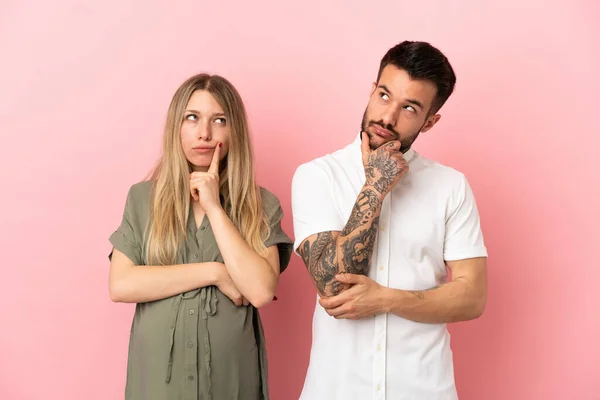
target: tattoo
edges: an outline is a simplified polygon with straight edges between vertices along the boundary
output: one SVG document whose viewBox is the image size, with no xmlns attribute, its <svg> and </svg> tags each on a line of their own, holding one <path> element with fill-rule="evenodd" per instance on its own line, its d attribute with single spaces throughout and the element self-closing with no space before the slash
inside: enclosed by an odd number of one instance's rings
<svg viewBox="0 0 600 400">
<path fill-rule="evenodd" d="M 422 291 L 408 291 L 411 293 L 421 300 L 423 300 L 424 299 L 424 295 Z"/>
<path fill-rule="evenodd" d="M 334 295 L 339 294 L 342 290 L 344 286 L 345 285 L 336 280 L 333 280 L 330 285 L 330 291 L 332 295 Z"/>
<path fill-rule="evenodd" d="M 365 187 L 358 196 L 347 224 L 339 235 L 331 232 L 321 232 L 312 240 L 308 239 L 303 242 L 299 252 L 318 290 L 321 294 L 329 296 L 338 294 L 344 289 L 345 285 L 334 279 L 340 273 L 367 274 L 377 234 L 380 208 L 381 204 L 378 194 L 372 187 Z"/>
<path fill-rule="evenodd" d="M 446 284 L 442 284 L 438 285 L 429 289 L 424 290 L 420 291 L 410 291 L 408 292 L 414 295 L 421 300 L 424 300 L 425 292 L 434 290 L 439 288 L 445 285 Z"/>
<path fill-rule="evenodd" d="M 379 200 L 374 190 L 370 189 L 364 189 L 359 195 L 352 212 L 348 222 L 343 230 L 341 234 L 344 236 L 348 236 L 351 232 L 355 230 L 360 226 L 365 224 L 372 220 L 378 206 Z"/>
<path fill-rule="evenodd" d="M 299 253 L 303 260 L 305 265 L 308 266 L 310 258 L 310 244 L 309 240 L 305 240 L 302 246 L 299 250 Z"/>
<path fill-rule="evenodd" d="M 369 155 L 368 161 L 365 167 L 365 172 L 368 182 L 381 194 L 388 192 L 395 183 L 398 177 L 402 172 L 404 168 L 398 161 L 392 158 L 390 153 L 383 148 L 381 151 L 373 152 Z M 387 148 L 393 145 L 391 143 Z"/>
<path fill-rule="evenodd" d="M 379 217 L 376 217 L 369 228 L 358 232 L 358 234 L 350 236 L 342 243 L 343 253 L 343 261 L 345 270 L 350 273 L 366 275 L 368 271 L 370 259 L 373 251 L 378 225 Z"/>
<path fill-rule="evenodd" d="M 310 274 L 317 285 L 317 289 L 322 293 L 326 293 L 327 286 L 332 283 L 339 282 L 335 281 L 335 276 L 338 272 L 337 263 L 337 250 L 332 232 L 323 232 L 318 234 L 313 243 L 308 240 L 305 241 L 300 252 L 306 266 Z"/>
</svg>

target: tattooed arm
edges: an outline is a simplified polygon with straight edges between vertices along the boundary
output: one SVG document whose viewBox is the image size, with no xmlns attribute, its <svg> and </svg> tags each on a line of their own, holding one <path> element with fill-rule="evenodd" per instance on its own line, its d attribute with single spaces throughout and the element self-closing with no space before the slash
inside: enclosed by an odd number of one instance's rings
<svg viewBox="0 0 600 400">
<path fill-rule="evenodd" d="M 370 187 L 365 185 L 359 195 L 353 208 L 352 213 L 346 226 L 341 232 L 322 232 L 311 236 L 302 242 L 299 252 L 320 294 L 326 296 L 332 296 L 342 291 L 343 287 L 335 278 L 336 274 L 347 272 L 355 274 L 367 275 L 376 235 L 383 196 Z"/>
<path fill-rule="evenodd" d="M 362 142 L 363 165 L 365 169 L 366 181 L 357 198 L 348 221 L 342 231 L 326 231 L 310 236 L 301 243 L 299 252 L 312 278 L 319 293 L 323 296 L 332 296 L 338 294 L 347 287 L 343 285 L 335 279 L 336 274 L 345 273 L 367 275 L 377 233 L 382 201 L 387 194 L 400 180 L 408 170 L 408 166 L 399 150 L 401 144 L 397 141 L 389 142 L 372 151 L 370 150 L 368 136 L 363 133 Z"/>
</svg>

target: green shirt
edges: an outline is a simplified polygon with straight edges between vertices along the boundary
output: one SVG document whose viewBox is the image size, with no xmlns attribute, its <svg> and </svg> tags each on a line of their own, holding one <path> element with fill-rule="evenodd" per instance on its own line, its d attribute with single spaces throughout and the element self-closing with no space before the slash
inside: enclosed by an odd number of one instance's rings
<svg viewBox="0 0 600 400">
<path fill-rule="evenodd" d="M 215 286 L 208 286 L 161 300 L 137 304 L 130 334 L 125 400 L 268 400 L 267 361 L 264 333 L 258 310 L 252 306 L 237 306 Z M 144 241 L 143 237 L 149 212 L 151 182 L 145 181 L 133 185 L 129 191 L 121 225 L 109 238 L 112 245 L 127 256 L 135 265 L 144 265 L 143 248 Z M 208 262 L 224 262 L 206 215 L 197 230 L 191 206 L 186 241 L 177 255 L 177 264 Z M 264 246 L 278 245 L 281 273 L 288 266 L 292 251 L 292 242 L 282 229 L 280 224 L 283 214 L 278 197 L 261 187 L 263 206 L 270 222 L 271 232 Z"/>
</svg>

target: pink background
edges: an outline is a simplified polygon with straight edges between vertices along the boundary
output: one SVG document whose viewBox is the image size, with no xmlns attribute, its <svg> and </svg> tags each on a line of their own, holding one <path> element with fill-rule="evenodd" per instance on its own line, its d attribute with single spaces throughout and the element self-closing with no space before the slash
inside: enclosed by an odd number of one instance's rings
<svg viewBox="0 0 600 400">
<path fill-rule="evenodd" d="M 0 291 L 0 399 L 120 399 L 124 388 L 128 336 L 133 306 L 110 303 L 107 290 L 109 235 L 119 224 L 127 188 L 144 177 L 158 155 L 162 126 L 170 97 L 184 78 L 201 71 L 221 73 L 239 88 L 249 110 L 257 156 L 258 181 L 280 196 L 286 214 L 283 227 L 291 235 L 290 180 L 297 165 L 349 143 L 357 130 L 381 56 L 391 46 L 405 39 L 428 40 L 446 53 L 458 74 L 457 90 L 444 109 L 441 123 L 415 143 L 418 152 L 464 171 L 475 191 L 489 253 L 489 300 L 485 315 L 480 320 L 451 326 L 458 389 L 463 400 L 600 399 L 600 319 L 598 247 L 599 206 L 597 153 L 600 131 L 597 116 L 600 61 L 598 48 L 600 9 L 597 2 L 503 0 L 494 7 L 478 0 L 426 2 L 392 1 L 304 1 L 300 2 L 228 1 L 111 1 L 58 0 L 53 2 L 4 0 L 0 3 L 0 140 L 2 287 Z M 300 260 L 295 256 L 278 289 L 279 300 L 263 310 L 269 346 L 271 393 L 275 400 L 297 399 L 301 389 L 309 353 L 314 291 Z"/>
</svg>

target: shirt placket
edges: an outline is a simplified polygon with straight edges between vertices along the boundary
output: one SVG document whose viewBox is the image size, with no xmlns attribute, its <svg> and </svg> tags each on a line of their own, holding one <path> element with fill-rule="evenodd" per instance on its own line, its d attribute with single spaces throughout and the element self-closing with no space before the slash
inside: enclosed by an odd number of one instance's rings
<svg viewBox="0 0 600 400">
<path fill-rule="evenodd" d="M 374 349 L 373 381 L 374 385 L 374 393 L 373 398 L 379 400 L 386 400 L 386 353 L 387 331 L 387 313 L 382 313 L 375 316 L 375 332 L 373 345 Z M 391 198 L 392 194 L 390 192 L 384 199 L 380 215 L 376 253 L 376 263 L 372 266 L 377 268 L 376 280 L 381 286 L 389 287 L 389 268 L 390 246 L 390 232 Z"/>
<path fill-rule="evenodd" d="M 198 399 L 199 382 L 198 347 L 198 336 L 199 318 L 201 310 L 201 296 L 198 296 L 198 290 L 194 290 L 184 294 L 181 309 L 185 318 L 184 325 L 184 343 L 185 347 L 184 356 L 185 384 L 185 399 L 194 400 Z M 202 261 L 203 244 L 207 227 L 206 217 L 195 234 L 196 240 L 188 240 L 189 251 L 188 258 L 192 263 L 197 263 Z"/>
<path fill-rule="evenodd" d="M 184 356 L 185 384 L 186 388 L 184 392 L 186 400 L 198 400 L 198 382 L 199 378 L 198 373 L 198 342 L 197 340 L 198 336 L 197 332 L 198 328 L 198 317 L 199 313 L 198 304 L 199 295 L 188 299 L 184 296 L 182 307 L 182 313 L 185 318 L 184 341 L 185 346 Z"/>
</svg>

